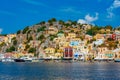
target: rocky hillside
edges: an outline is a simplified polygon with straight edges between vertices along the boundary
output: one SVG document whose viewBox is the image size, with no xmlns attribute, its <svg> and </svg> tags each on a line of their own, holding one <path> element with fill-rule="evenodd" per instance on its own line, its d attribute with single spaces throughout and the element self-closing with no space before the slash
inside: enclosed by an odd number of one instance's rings
<svg viewBox="0 0 120 80">
<path fill-rule="evenodd" d="M 57 21 L 55 18 L 51 18 L 53 19 L 48 20 L 48 22 L 43 21 L 32 26 L 28 26 L 26 27 L 22 30 L 16 31 L 18 32 L 14 34 L 4 35 L 6 36 L 2 36 L 0 37 L 4 37 L 5 40 L 1 40 L 0 45 L 0 51 L 3 52 L 21 52 L 34 53 L 37 57 L 37 53 L 38 54 L 48 47 L 57 48 L 58 50 L 58 44 L 55 44 L 54 39 L 57 38 L 59 33 L 63 33 L 65 36 L 65 38 L 68 34 L 69 33 L 74 33 L 76 34 L 76 38 L 81 38 L 79 39 L 83 40 L 85 39 L 85 35 L 87 34 L 93 36 L 97 34 L 97 33 L 104 34 L 113 33 L 115 29 L 114 29 L 110 26 L 101 27 L 97 26 L 93 26 L 88 24 L 80 24 L 75 21 L 71 21 L 71 20 L 65 22 L 61 20 Z M 104 30 L 108 30 L 108 29 L 111 31 L 101 31 Z M 118 30 L 120 29 L 120 28 L 115 28 Z M 11 38 L 11 35 L 15 35 L 13 36 Z M 90 40 L 93 41 L 94 41 L 94 39 Z M 87 42 L 90 43 L 90 41 Z"/>
</svg>

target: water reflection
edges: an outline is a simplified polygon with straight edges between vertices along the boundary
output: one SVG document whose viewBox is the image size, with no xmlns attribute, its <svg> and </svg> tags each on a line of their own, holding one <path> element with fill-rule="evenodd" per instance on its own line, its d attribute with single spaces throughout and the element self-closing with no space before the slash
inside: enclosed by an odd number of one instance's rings
<svg viewBox="0 0 120 80">
<path fill-rule="evenodd" d="M 52 63 L 0 63 L 0 80 L 112 80 L 110 79 L 118 80 L 120 79 L 119 74 L 120 76 L 120 68 L 119 70 L 120 63 L 107 63 L 103 62 L 97 63 L 99 62 L 93 63 L 84 62 L 68 63 L 54 63 L 50 62 Z"/>
</svg>

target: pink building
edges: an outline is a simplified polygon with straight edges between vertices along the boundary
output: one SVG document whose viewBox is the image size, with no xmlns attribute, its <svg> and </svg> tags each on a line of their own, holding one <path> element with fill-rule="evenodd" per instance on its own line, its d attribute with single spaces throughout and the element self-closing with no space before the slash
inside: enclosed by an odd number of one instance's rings
<svg viewBox="0 0 120 80">
<path fill-rule="evenodd" d="M 64 47 L 64 52 L 63 57 L 66 59 L 72 59 L 73 57 L 73 48 L 71 47 L 66 47 L 65 49 Z"/>
</svg>

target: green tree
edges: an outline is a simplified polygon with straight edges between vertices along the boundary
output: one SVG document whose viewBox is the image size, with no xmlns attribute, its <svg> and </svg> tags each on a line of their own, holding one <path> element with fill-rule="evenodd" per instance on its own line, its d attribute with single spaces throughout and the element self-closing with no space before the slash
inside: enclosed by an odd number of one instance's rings
<svg viewBox="0 0 120 80">
<path fill-rule="evenodd" d="M 58 33 L 64 33 L 64 31 L 63 30 L 59 30 Z"/>
<path fill-rule="evenodd" d="M 41 25 L 45 24 L 45 21 L 40 21 L 42 22 L 35 24 L 37 25 Z"/>
<path fill-rule="evenodd" d="M 75 31 L 73 30 L 70 31 L 71 33 Z"/>
<path fill-rule="evenodd" d="M 52 24 L 52 20 L 51 19 L 47 21 L 50 22 L 48 23 Z"/>
<path fill-rule="evenodd" d="M 56 18 L 52 18 L 51 20 L 52 22 L 56 22 L 57 21 Z"/>
<path fill-rule="evenodd" d="M 114 41 L 112 38 L 108 38 L 107 41 Z"/>
<path fill-rule="evenodd" d="M 36 53 L 36 48 L 33 48 L 33 47 L 29 49 L 28 53 Z"/>
<path fill-rule="evenodd" d="M 116 29 L 120 31 L 120 27 L 119 27 Z"/>
<path fill-rule="evenodd" d="M 22 32 L 24 34 L 29 30 L 29 26 L 28 26 L 24 28 Z"/>
<path fill-rule="evenodd" d="M 53 41 L 55 37 L 56 39 L 57 35 L 50 35 L 49 38 L 50 36 L 50 41 Z"/>
<path fill-rule="evenodd" d="M 26 51 L 29 47 L 30 49 L 30 45 L 26 44 L 25 49 Z"/>
<path fill-rule="evenodd" d="M 72 21 L 72 25 L 77 25 L 77 21 Z"/>
<path fill-rule="evenodd" d="M 4 43 L 3 41 L 0 45 L 0 47 L 2 47 L 6 45 L 5 41 Z"/>
<path fill-rule="evenodd" d="M 12 40 L 16 40 L 16 37 L 13 37 Z"/>
<path fill-rule="evenodd" d="M 39 28 L 38 27 L 37 32 L 44 31 L 45 31 L 46 26 L 43 26 Z"/>
<path fill-rule="evenodd" d="M 90 44 L 91 43 L 94 41 L 96 41 L 96 39 L 94 38 L 90 40 Z"/>
<path fill-rule="evenodd" d="M 15 46 L 17 45 L 17 41 L 16 37 L 13 37 L 12 39 L 14 47 Z"/>
<path fill-rule="evenodd" d="M 59 20 L 59 24 L 63 25 L 64 23 L 64 21 L 63 20 Z"/>
<path fill-rule="evenodd" d="M 7 36 L 7 34 L 0 34 L 0 36 Z"/>
<path fill-rule="evenodd" d="M 97 26 L 93 27 L 92 28 L 87 30 L 86 34 L 88 34 L 92 36 L 96 35 L 99 31 L 100 29 L 102 29 Z"/>
<path fill-rule="evenodd" d="M 65 22 L 64 26 L 68 27 L 72 25 L 70 23 L 66 23 Z"/>
<path fill-rule="evenodd" d="M 104 44 L 102 44 L 97 47 L 106 47 L 106 44 L 102 43 Z"/>
<path fill-rule="evenodd" d="M 14 40 L 13 43 L 14 46 L 18 45 L 17 44 L 17 40 Z"/>
<path fill-rule="evenodd" d="M 14 46 L 10 46 L 12 47 L 6 49 L 6 52 L 10 52 L 15 51 L 15 47 Z"/>
<path fill-rule="evenodd" d="M 38 39 L 38 40 L 42 40 L 41 41 L 46 38 L 45 37 L 43 34 L 39 36 Z"/>
<path fill-rule="evenodd" d="M 20 34 L 21 30 L 19 30 L 18 29 L 17 34 Z"/>
<path fill-rule="evenodd" d="M 28 39 L 28 43 L 29 42 L 34 39 L 32 37 L 32 36 L 31 35 Z"/>
<path fill-rule="evenodd" d="M 32 31 L 30 30 L 28 30 L 27 33 L 28 34 Z"/>
<path fill-rule="evenodd" d="M 105 29 L 109 29 L 112 30 L 112 26 L 111 25 L 107 25 L 106 27 L 105 25 Z"/>
</svg>

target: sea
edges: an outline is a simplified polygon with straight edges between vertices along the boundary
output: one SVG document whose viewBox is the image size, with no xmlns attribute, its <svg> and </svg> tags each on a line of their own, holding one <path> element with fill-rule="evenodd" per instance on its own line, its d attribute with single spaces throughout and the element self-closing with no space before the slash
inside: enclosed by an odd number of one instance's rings
<svg viewBox="0 0 120 80">
<path fill-rule="evenodd" d="M 0 80 L 120 80 L 120 63 L 110 62 L 41 62 L 35 63 L 17 62 L 19 63 L 15 62 L 11 63 L 9 62 L 4 63 L 0 62 Z"/>
</svg>

